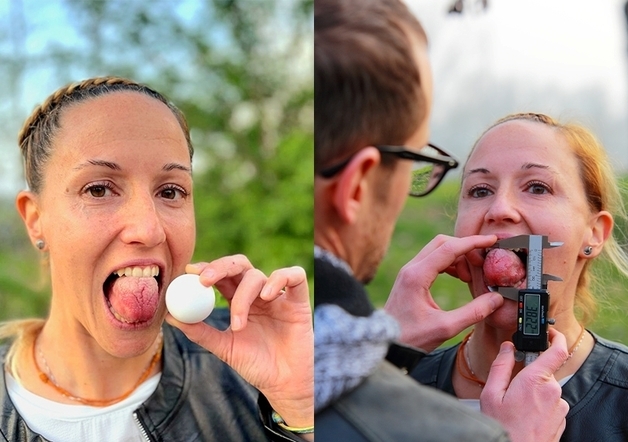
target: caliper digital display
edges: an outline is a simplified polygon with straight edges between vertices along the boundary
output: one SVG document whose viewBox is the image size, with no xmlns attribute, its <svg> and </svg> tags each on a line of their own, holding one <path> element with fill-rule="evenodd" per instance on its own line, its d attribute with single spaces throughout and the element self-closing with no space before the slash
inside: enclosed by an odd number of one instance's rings
<svg viewBox="0 0 628 442">
<path fill-rule="evenodd" d="M 538 352 L 545 351 L 548 347 L 548 325 L 549 293 L 545 290 L 539 290 L 525 289 L 519 291 L 518 303 L 517 331 L 513 337 L 513 341 L 517 350 L 524 352 Z"/>
<path fill-rule="evenodd" d="M 522 307 L 523 305 L 523 334 L 527 336 L 540 336 L 540 325 L 543 320 L 540 307 L 540 294 L 532 293 L 524 293 Z"/>
</svg>

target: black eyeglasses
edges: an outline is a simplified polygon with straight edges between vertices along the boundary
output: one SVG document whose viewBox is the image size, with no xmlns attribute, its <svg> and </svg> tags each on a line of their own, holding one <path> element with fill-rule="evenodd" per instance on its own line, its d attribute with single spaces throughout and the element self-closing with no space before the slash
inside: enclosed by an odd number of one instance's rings
<svg viewBox="0 0 628 442">
<path fill-rule="evenodd" d="M 434 190 L 442 180 L 449 170 L 457 168 L 459 164 L 457 160 L 450 154 L 444 150 L 430 143 L 429 143 L 417 152 L 407 150 L 407 147 L 401 146 L 379 145 L 373 146 L 383 153 L 392 154 L 402 159 L 413 161 L 411 186 L 409 193 L 410 196 L 419 197 L 425 196 Z M 329 178 L 340 172 L 351 161 L 353 155 L 342 162 L 336 165 L 323 170 L 319 173 L 322 177 Z"/>
</svg>

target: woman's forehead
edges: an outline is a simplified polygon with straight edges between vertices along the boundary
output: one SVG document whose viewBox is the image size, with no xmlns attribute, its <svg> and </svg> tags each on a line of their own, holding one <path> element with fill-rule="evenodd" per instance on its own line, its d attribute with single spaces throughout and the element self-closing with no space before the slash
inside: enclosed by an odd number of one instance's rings
<svg viewBox="0 0 628 442">
<path fill-rule="evenodd" d="M 178 127 L 178 121 L 170 109 L 160 101 L 143 93 L 132 91 L 117 91 L 79 101 L 69 106 L 61 113 L 60 120 L 62 127 L 67 123 L 67 129 L 71 133 L 85 127 L 100 125 L 105 126 L 114 125 L 123 127 L 135 124 L 139 121 L 163 123 L 170 122 Z"/>
<path fill-rule="evenodd" d="M 497 160 L 503 160 L 515 156 L 540 156 L 548 160 L 559 159 L 570 152 L 573 152 L 567 140 L 561 132 L 555 128 L 542 123 L 523 120 L 513 120 L 499 124 L 487 131 L 479 140 L 469 158 L 469 162 L 480 157 L 487 157 Z"/>
<path fill-rule="evenodd" d="M 59 145 L 71 144 L 75 143 L 84 146 L 120 141 L 171 140 L 184 145 L 187 151 L 187 144 L 183 130 L 174 114 L 164 103 L 143 94 L 134 92 L 115 92 L 109 94 L 89 99 L 71 106 L 62 113 L 60 121 L 60 128 L 55 139 Z"/>
<path fill-rule="evenodd" d="M 160 101 L 140 93 L 128 92 L 116 92 L 77 103 L 66 109 L 60 121 L 60 127 L 54 138 L 49 163 L 57 171 L 73 169 L 93 161 L 115 163 L 128 170 L 139 167 L 145 167 L 161 169 L 164 164 L 177 164 L 191 170 L 189 150 L 185 135 L 177 119 L 168 107 Z"/>
</svg>

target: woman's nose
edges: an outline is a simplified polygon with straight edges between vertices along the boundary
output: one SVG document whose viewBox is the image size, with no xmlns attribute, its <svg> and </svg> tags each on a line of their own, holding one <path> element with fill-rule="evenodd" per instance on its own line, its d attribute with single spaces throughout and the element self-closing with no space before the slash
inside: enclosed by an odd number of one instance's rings
<svg viewBox="0 0 628 442">
<path fill-rule="evenodd" d="M 494 194 L 487 211 L 485 215 L 485 222 L 490 223 L 516 223 L 520 222 L 522 218 L 516 200 L 511 193 L 506 191 L 500 192 Z"/>
<path fill-rule="evenodd" d="M 155 199 L 149 194 L 140 195 L 135 194 L 126 202 L 122 215 L 124 219 L 124 228 L 121 234 L 121 238 L 125 243 L 132 244 L 141 244 L 147 247 L 154 247 L 164 242 L 166 237 L 163 220 L 155 203 Z"/>
</svg>

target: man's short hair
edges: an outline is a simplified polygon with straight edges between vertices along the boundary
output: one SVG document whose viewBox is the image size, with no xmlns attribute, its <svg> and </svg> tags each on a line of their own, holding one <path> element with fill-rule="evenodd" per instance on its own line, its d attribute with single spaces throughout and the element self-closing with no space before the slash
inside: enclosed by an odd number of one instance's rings
<svg viewBox="0 0 628 442">
<path fill-rule="evenodd" d="M 315 7 L 315 171 L 319 171 L 347 158 L 363 147 L 379 144 L 402 144 L 413 134 L 426 116 L 427 110 L 412 39 L 427 42 L 427 38 L 421 25 L 404 3 L 398 0 L 315 0 Z"/>
</svg>

